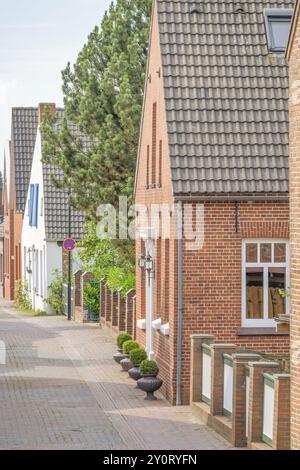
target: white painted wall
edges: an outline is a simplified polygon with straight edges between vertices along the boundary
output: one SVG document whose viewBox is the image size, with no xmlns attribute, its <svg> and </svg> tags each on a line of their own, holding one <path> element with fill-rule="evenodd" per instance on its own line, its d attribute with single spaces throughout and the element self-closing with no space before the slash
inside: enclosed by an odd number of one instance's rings
<svg viewBox="0 0 300 470">
<path fill-rule="evenodd" d="M 233 368 L 232 366 L 225 363 L 224 364 L 224 377 L 223 398 L 223 409 L 224 409 L 230 413 L 232 413 L 233 405 Z"/>
<path fill-rule="evenodd" d="M 33 159 L 29 188 L 31 184 L 39 184 L 38 219 L 38 227 L 31 227 L 29 224 L 29 204 L 30 192 L 28 191 L 22 231 L 22 270 L 24 279 L 28 282 L 30 289 L 30 295 L 34 310 L 41 309 L 51 314 L 51 310 L 44 300 L 48 297 L 48 288 L 53 278 L 53 272 L 55 269 L 62 270 L 62 248 L 57 246 L 57 242 L 50 242 L 46 240 L 45 222 L 44 213 L 44 200 L 43 171 L 41 159 L 41 136 L 39 128 L 38 130 Z M 30 267 L 32 272 L 27 272 Z"/>
<path fill-rule="evenodd" d="M 202 394 L 205 398 L 210 399 L 211 399 L 211 356 L 203 350 L 202 353 Z"/>
<path fill-rule="evenodd" d="M 273 438 L 273 433 L 274 411 L 274 402 L 275 404 L 274 388 L 270 387 L 269 385 L 265 383 L 264 386 L 264 397 L 263 426 L 263 434 L 268 438 L 272 440 Z"/>
</svg>

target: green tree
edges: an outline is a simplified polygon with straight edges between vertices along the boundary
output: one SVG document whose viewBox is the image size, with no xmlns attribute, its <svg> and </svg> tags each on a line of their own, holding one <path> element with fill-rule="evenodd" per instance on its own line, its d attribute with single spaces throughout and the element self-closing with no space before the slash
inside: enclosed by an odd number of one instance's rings
<svg viewBox="0 0 300 470">
<path fill-rule="evenodd" d="M 126 195 L 132 199 L 136 158 L 138 146 L 140 120 L 142 108 L 151 8 L 152 0 L 116 0 L 106 13 L 100 27 L 96 27 L 91 34 L 73 66 L 69 64 L 63 72 L 63 84 L 65 119 L 58 129 L 49 115 L 45 120 L 42 128 L 43 136 L 43 160 L 61 167 L 65 178 L 56 184 L 68 185 L 72 188 L 72 203 L 75 207 L 84 211 L 88 219 L 95 220 L 97 207 L 101 204 L 117 204 L 119 195 Z M 89 146 L 85 149 L 80 138 L 76 137 L 73 125 L 89 138 Z"/>
</svg>

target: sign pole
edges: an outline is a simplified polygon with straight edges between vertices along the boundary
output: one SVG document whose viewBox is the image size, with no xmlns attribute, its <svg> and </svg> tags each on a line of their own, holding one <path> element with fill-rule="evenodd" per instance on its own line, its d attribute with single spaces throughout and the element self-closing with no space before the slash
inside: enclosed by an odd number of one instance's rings
<svg viewBox="0 0 300 470">
<path fill-rule="evenodd" d="M 71 268 L 71 262 L 72 260 L 71 255 L 71 251 L 69 251 L 68 254 L 68 320 L 71 321 Z M 69 200 L 68 209 L 68 235 L 70 239 L 71 237 L 72 228 L 71 225 L 71 219 L 72 215 L 70 202 Z M 70 190 L 69 192 L 69 199 L 70 197 Z"/>
</svg>

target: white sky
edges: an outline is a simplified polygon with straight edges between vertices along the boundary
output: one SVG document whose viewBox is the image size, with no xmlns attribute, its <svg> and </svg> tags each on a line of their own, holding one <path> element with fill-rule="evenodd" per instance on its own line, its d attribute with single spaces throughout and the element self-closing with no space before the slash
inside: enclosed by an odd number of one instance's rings
<svg viewBox="0 0 300 470">
<path fill-rule="evenodd" d="M 73 63 L 95 25 L 100 23 L 104 13 L 110 4 L 112 0 L 0 0 L 0 170 L 3 170 L 3 156 L 10 134 L 11 108 L 17 106 L 37 106 L 39 102 L 56 102 L 61 107 L 62 103 L 61 80 L 61 70 L 66 66 L 68 61 Z"/>
</svg>

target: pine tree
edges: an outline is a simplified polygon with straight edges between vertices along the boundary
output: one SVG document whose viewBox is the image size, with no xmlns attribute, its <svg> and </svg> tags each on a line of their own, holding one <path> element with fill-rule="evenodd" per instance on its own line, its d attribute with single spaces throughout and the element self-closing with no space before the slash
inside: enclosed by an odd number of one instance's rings
<svg viewBox="0 0 300 470">
<path fill-rule="evenodd" d="M 120 195 L 126 195 L 132 199 L 134 176 L 139 134 L 147 56 L 147 48 L 149 33 L 149 24 L 152 0 L 119 0 L 111 4 L 103 19 L 101 26 L 95 28 L 79 55 L 73 67 L 69 64 L 63 72 L 63 84 L 65 119 L 59 130 L 55 129 L 54 123 L 50 116 L 44 122 L 42 130 L 44 139 L 43 152 L 44 160 L 55 164 L 62 168 L 65 178 L 60 184 L 70 185 L 72 192 L 72 203 L 75 207 L 84 211 L 88 219 L 95 220 L 97 207 L 101 204 L 117 204 Z M 89 140 L 89 148 L 85 150 L 68 125 L 71 121 Z"/>
</svg>

